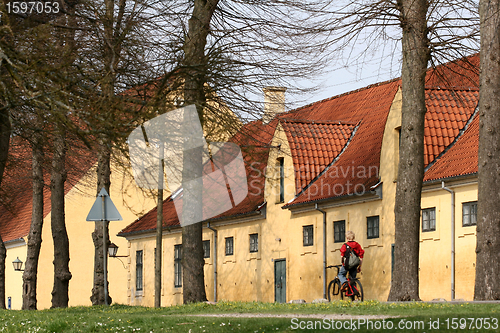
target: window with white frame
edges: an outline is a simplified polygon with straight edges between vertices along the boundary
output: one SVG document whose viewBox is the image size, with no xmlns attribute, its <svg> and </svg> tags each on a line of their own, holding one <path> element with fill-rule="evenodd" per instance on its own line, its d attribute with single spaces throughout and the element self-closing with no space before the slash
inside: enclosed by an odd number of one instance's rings
<svg viewBox="0 0 500 333">
<path fill-rule="evenodd" d="M 463 226 L 473 226 L 477 224 L 477 201 L 473 202 L 462 203 L 463 213 Z"/>
<path fill-rule="evenodd" d="M 204 240 L 203 243 L 203 248 L 204 258 L 210 258 L 210 240 Z"/>
<path fill-rule="evenodd" d="M 258 252 L 258 233 L 254 233 L 256 234 L 250 234 L 249 237 L 249 250 L 251 253 Z"/>
<path fill-rule="evenodd" d="M 180 244 L 174 246 L 174 287 L 182 287 L 182 261 L 181 263 L 182 257 L 182 245 Z"/>
<path fill-rule="evenodd" d="M 345 220 L 340 220 L 342 221 L 335 221 L 334 224 L 334 242 L 336 243 L 345 242 Z"/>
<path fill-rule="evenodd" d="M 379 216 L 370 216 L 372 217 L 367 217 L 367 237 L 368 239 L 379 238 Z"/>
<path fill-rule="evenodd" d="M 136 251 L 136 291 L 142 291 L 143 289 L 143 250 L 138 250 L 140 251 Z"/>
<path fill-rule="evenodd" d="M 284 157 L 283 159 L 282 157 L 277 159 L 277 164 L 279 175 L 279 194 L 278 203 L 283 203 L 284 201 L 285 189 L 284 180 L 285 182 Z"/>
<path fill-rule="evenodd" d="M 313 225 L 309 225 L 307 226 L 303 226 L 303 246 L 312 246 L 314 242 L 313 239 Z"/>
<path fill-rule="evenodd" d="M 226 238 L 225 239 L 225 255 L 233 255 L 234 253 L 234 238 L 232 237 L 228 237 Z"/>
<path fill-rule="evenodd" d="M 422 209 L 422 232 L 435 231 L 436 229 L 436 214 L 435 207 L 432 208 Z"/>
</svg>

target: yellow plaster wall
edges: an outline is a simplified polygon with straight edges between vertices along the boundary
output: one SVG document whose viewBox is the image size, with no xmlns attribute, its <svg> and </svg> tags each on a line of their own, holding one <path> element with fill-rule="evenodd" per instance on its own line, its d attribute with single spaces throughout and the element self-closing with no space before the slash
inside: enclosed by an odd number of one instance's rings
<svg viewBox="0 0 500 333">
<path fill-rule="evenodd" d="M 303 299 L 308 302 L 323 297 L 323 215 L 316 210 L 295 214 L 281 207 L 295 196 L 295 178 L 289 146 L 282 128 L 278 125 L 271 145 L 278 148 L 271 149 L 266 172 L 265 198 L 266 202 L 266 219 L 252 222 L 220 225 L 213 225 L 218 231 L 218 300 L 224 299 L 249 301 L 256 300 L 274 302 L 274 260 L 286 258 L 287 280 L 286 300 Z M 394 215 L 393 211 L 397 165 L 393 160 L 397 153 L 398 136 L 396 128 L 400 125 L 400 113 L 401 101 L 399 92 L 392 108 L 384 137 L 380 173 L 384 188 L 384 199 L 375 201 L 354 203 L 346 201 L 339 203 L 337 207 L 325 208 L 327 215 L 327 265 L 340 264 L 340 248 L 343 243 L 334 243 L 333 221 L 346 220 L 346 229 L 356 232 L 356 240 L 362 244 L 366 252 L 361 277 L 367 299 L 386 299 L 389 290 L 391 269 L 391 247 L 394 235 Z M 173 287 L 173 266 L 170 272 L 165 267 L 165 296 L 162 300 L 164 305 L 182 303 L 182 297 L 174 297 L 176 291 Z M 366 234 L 366 217 L 380 215 L 380 238 L 368 240 Z M 285 174 L 285 202 L 279 203 L 279 175 L 276 162 L 278 158 L 284 158 Z M 171 252 L 165 259 L 168 265 L 173 265 L 173 245 L 181 243 L 180 234 L 164 236 L 167 251 Z M 208 299 L 213 301 L 213 268 L 206 264 L 205 277 Z M 303 246 L 303 227 L 307 225 L 314 225 L 314 246 Z M 249 237 L 250 233 L 259 233 L 259 253 L 249 254 Z M 225 256 L 225 237 L 234 237 L 234 256 Z M 146 241 L 146 238 L 131 240 L 131 254 Z M 335 277 L 336 272 L 332 269 L 327 271 L 327 283 Z M 152 305 L 154 300 L 143 297 L 140 305 Z M 212 231 L 204 230 L 204 239 L 210 239 L 213 245 Z M 138 304 L 139 300 L 135 298 L 129 304 Z M 135 282 L 135 275 L 132 271 L 132 287 Z"/>
<path fill-rule="evenodd" d="M 95 226 L 95 222 L 87 222 L 86 218 L 96 198 L 95 193 L 96 189 L 95 170 L 94 167 L 66 196 L 65 212 L 66 216 L 66 226 L 69 239 L 70 253 L 70 270 L 72 277 L 69 283 L 69 306 L 91 305 L 90 297 L 93 284 L 94 256 L 94 248 L 92 236 Z M 122 216 L 123 221 L 109 221 L 109 228 L 110 240 L 119 247 L 118 255 L 127 255 L 127 241 L 121 237 L 117 237 L 116 234 L 137 218 L 155 206 L 154 200 L 145 196 L 135 185 L 131 179 L 114 166 L 111 177 L 110 197 Z M 53 245 L 50 224 L 51 213 L 44 220 L 44 224 L 42 232 L 42 244 L 39 263 L 38 294 L 38 308 L 42 309 L 51 307 L 51 293 L 53 285 Z M 108 262 L 108 271 L 109 291 L 114 303 L 127 304 L 127 271 L 118 259 L 110 258 Z"/>
<path fill-rule="evenodd" d="M 265 276 L 273 266 L 262 261 L 262 220 L 237 224 L 231 224 L 211 225 L 217 232 L 218 237 L 217 252 L 217 300 L 238 300 L 247 301 L 260 300 L 273 301 L 268 298 L 269 292 L 273 287 L 273 281 Z M 130 239 L 131 264 L 129 266 L 129 281 L 128 304 L 134 305 L 153 306 L 154 302 L 154 260 L 153 256 L 156 239 L 152 236 Z M 174 287 L 174 246 L 182 243 L 181 230 L 177 228 L 165 233 L 163 238 L 162 283 L 162 305 L 182 304 L 182 287 Z M 203 228 L 203 240 L 210 240 L 211 251 L 210 258 L 205 258 L 205 287 L 208 300 L 214 301 L 214 285 L 213 281 L 214 257 L 213 253 L 214 239 L 214 232 L 207 228 Z M 135 253 L 139 250 L 144 250 L 144 266 L 143 271 L 144 281 L 142 293 L 135 291 L 136 281 L 136 260 Z M 249 253 L 249 234 L 259 233 L 259 251 L 255 253 Z M 225 237 L 234 237 L 234 255 L 225 255 Z"/>
<path fill-rule="evenodd" d="M 240 220 L 211 224 L 218 231 L 217 258 L 217 299 L 273 302 L 275 298 L 274 291 L 274 260 L 286 258 L 287 289 L 286 300 L 304 299 L 308 302 L 323 297 L 323 215 L 312 206 L 295 213 L 281 207 L 295 196 L 295 178 L 289 146 L 282 128 L 278 125 L 273 140 L 266 173 L 265 202 L 267 202 L 265 219 L 244 222 Z M 346 220 L 346 230 L 354 230 L 357 240 L 365 250 L 362 272 L 359 276 L 363 284 L 366 299 L 386 300 L 390 291 L 392 268 L 392 245 L 394 241 L 394 210 L 399 153 L 399 129 L 401 125 L 401 92 L 399 89 L 392 104 L 384 130 L 379 171 L 380 183 L 377 189 L 382 189 L 382 197 L 357 197 L 321 203 L 319 207 L 326 212 L 327 266 L 340 264 L 340 248 L 343 243 L 334 243 L 334 221 Z M 436 232 L 421 233 L 420 266 L 420 296 L 424 301 L 439 298 L 450 299 L 451 196 L 438 185 L 425 186 L 422 196 L 422 208 L 436 207 Z M 475 247 L 475 227 L 462 227 L 462 203 L 477 200 L 477 185 L 454 182 L 446 185 L 456 191 L 456 225 L 456 299 L 472 300 L 473 294 Z M 175 244 L 181 244 L 180 232 L 167 232 L 164 236 L 164 293 L 162 299 L 162 305 L 182 303 L 182 288 L 173 288 L 173 249 Z M 132 263 L 130 267 L 134 268 L 135 252 L 139 247 L 153 252 L 154 239 L 145 237 L 130 240 Z M 208 299 L 213 301 L 213 248 L 210 258 L 205 261 L 205 282 Z M 153 305 L 152 291 L 153 285 L 150 281 L 145 286 L 145 294 L 141 297 L 133 296 L 129 289 L 129 304 Z M 279 202 L 279 175 L 277 165 L 277 158 L 284 158 L 285 174 L 285 202 Z M 367 239 L 367 217 L 379 215 L 379 238 Z M 307 225 L 314 225 L 314 246 L 303 246 L 303 227 Z M 253 233 L 259 233 L 259 251 L 255 254 L 249 253 L 249 235 Z M 234 237 L 234 256 L 225 256 L 225 237 Z M 213 232 L 205 228 L 202 238 L 210 240 L 213 246 Z M 336 269 L 328 269 L 327 274 L 327 283 L 335 277 Z M 136 283 L 133 268 L 130 272 L 130 287 Z M 436 256 L 440 257 L 440 264 L 434 265 Z"/>
<path fill-rule="evenodd" d="M 11 297 L 11 309 L 21 309 L 22 305 L 22 286 L 23 282 L 22 278 L 23 272 L 21 271 L 14 271 L 12 262 L 18 258 L 25 263 L 26 259 L 26 245 L 24 245 L 20 242 L 16 242 L 16 244 L 9 245 L 7 242 L 6 246 L 7 250 L 7 255 L 5 263 L 5 283 L 6 289 L 5 298 L 6 306 L 8 306 L 8 298 Z M 24 269 L 24 263 L 22 268 Z"/>
<path fill-rule="evenodd" d="M 442 184 L 438 184 L 434 190 L 425 191 L 422 195 L 422 209 L 436 207 L 436 231 L 426 232 L 420 232 L 420 295 L 423 300 L 431 300 L 437 298 L 451 299 L 451 194 L 439 188 Z M 457 182 L 444 184 L 455 192 L 455 299 L 473 300 L 475 270 L 476 226 L 468 226 L 464 227 L 462 223 L 462 203 L 477 201 L 477 183 L 465 184 Z"/>
</svg>

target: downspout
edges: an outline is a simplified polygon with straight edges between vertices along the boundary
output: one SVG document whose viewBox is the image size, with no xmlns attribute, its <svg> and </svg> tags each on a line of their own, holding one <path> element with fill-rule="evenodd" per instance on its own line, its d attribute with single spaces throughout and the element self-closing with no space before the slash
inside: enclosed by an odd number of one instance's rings
<svg viewBox="0 0 500 333">
<path fill-rule="evenodd" d="M 316 203 L 315 205 L 315 209 L 323 214 L 323 298 L 326 299 L 326 285 L 327 281 L 326 272 L 326 264 L 327 260 L 326 259 L 327 253 L 326 232 L 326 212 L 318 208 L 318 204 Z"/>
<path fill-rule="evenodd" d="M 452 190 L 446 187 L 444 181 L 442 181 L 442 189 L 448 191 L 451 195 L 451 300 L 453 301 L 455 298 L 455 192 Z"/>
<path fill-rule="evenodd" d="M 207 223 L 207 228 L 213 231 L 214 233 L 213 255 L 214 277 L 213 275 L 214 285 L 214 302 L 217 302 L 217 230 L 213 228 L 210 226 L 210 222 Z"/>
</svg>

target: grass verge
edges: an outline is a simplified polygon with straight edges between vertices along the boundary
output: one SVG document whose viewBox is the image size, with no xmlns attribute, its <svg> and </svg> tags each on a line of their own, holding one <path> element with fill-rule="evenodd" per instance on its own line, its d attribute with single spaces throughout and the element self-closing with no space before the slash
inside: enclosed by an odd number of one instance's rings
<svg viewBox="0 0 500 333">
<path fill-rule="evenodd" d="M 462 331 L 479 332 L 500 332 L 500 304 L 468 303 L 459 304 L 441 303 L 381 303 L 374 301 L 355 303 L 342 301 L 316 304 L 286 304 L 251 302 L 226 302 L 222 301 L 215 304 L 202 303 L 167 307 L 159 309 L 118 305 L 107 307 L 77 307 L 37 311 L 24 311 L 4 310 L 0 311 L 0 332 L 147 332 L 184 332 L 188 333 L 237 332 L 326 332 L 330 331 L 383 332 L 458 332 Z M 363 318 L 340 320 L 331 317 L 321 318 L 303 318 L 308 316 L 332 314 L 390 316 L 390 319 Z M 257 318 L 203 317 L 194 317 L 190 315 L 219 314 L 231 314 L 249 313 L 262 316 Z M 262 315 L 290 314 L 290 318 L 268 318 Z M 301 318 L 292 318 L 299 314 Z"/>
</svg>

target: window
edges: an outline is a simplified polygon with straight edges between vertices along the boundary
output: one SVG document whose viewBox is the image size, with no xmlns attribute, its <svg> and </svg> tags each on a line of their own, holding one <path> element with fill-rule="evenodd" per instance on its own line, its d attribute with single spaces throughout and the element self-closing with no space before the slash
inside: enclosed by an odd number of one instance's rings
<svg viewBox="0 0 500 333">
<path fill-rule="evenodd" d="M 180 244 L 174 246 L 174 287 L 182 287 L 182 262 L 181 264 L 182 256 L 182 245 Z"/>
<path fill-rule="evenodd" d="M 379 216 L 374 216 L 370 217 L 367 217 L 367 237 L 368 239 L 379 238 Z"/>
<path fill-rule="evenodd" d="M 463 226 L 473 226 L 477 224 L 477 202 L 478 201 L 474 202 L 463 203 Z"/>
<path fill-rule="evenodd" d="M 204 258 L 210 258 L 210 240 L 204 240 L 203 243 L 203 248 Z"/>
<path fill-rule="evenodd" d="M 436 229 L 435 208 L 430 208 L 426 209 L 422 209 L 422 232 L 433 231 L 437 230 Z"/>
<path fill-rule="evenodd" d="M 250 250 L 249 250 L 251 253 L 256 252 L 258 252 L 258 234 L 256 233 L 254 234 L 250 234 Z"/>
<path fill-rule="evenodd" d="M 283 203 L 284 201 L 284 191 L 285 187 L 284 182 L 284 158 L 278 158 L 277 163 L 277 164 L 279 171 L 279 191 L 280 189 L 279 195 L 279 199 L 278 203 Z"/>
<path fill-rule="evenodd" d="M 232 237 L 228 237 L 226 238 L 225 239 L 225 255 L 233 255 L 234 251 L 234 238 Z"/>
<path fill-rule="evenodd" d="M 307 226 L 303 226 L 303 246 L 312 246 L 313 244 L 313 225 L 309 225 Z"/>
<path fill-rule="evenodd" d="M 341 220 L 343 221 L 338 221 L 334 222 L 334 242 L 336 243 L 341 242 L 345 242 L 345 220 Z"/>
<path fill-rule="evenodd" d="M 396 128 L 396 129 L 398 133 L 398 149 L 400 156 L 401 154 L 401 127 L 400 127 Z"/>
<path fill-rule="evenodd" d="M 143 289 L 143 252 L 141 249 L 140 251 L 136 251 L 136 291 L 142 291 Z"/>
</svg>

